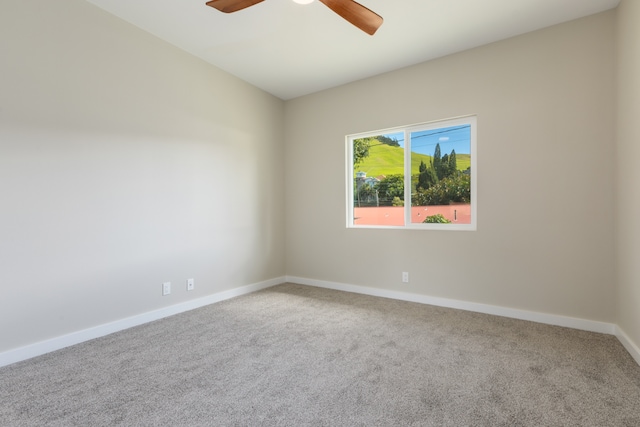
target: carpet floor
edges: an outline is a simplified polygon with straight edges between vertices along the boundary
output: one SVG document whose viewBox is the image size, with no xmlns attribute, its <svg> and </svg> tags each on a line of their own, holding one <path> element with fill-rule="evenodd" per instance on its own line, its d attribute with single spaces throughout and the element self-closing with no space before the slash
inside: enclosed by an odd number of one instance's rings
<svg viewBox="0 0 640 427">
<path fill-rule="evenodd" d="M 0 426 L 456 426 L 640 426 L 640 368 L 615 337 L 488 315 L 291 284 L 285 284 L 130 329 L 9 366 L 0 369 Z"/>
</svg>

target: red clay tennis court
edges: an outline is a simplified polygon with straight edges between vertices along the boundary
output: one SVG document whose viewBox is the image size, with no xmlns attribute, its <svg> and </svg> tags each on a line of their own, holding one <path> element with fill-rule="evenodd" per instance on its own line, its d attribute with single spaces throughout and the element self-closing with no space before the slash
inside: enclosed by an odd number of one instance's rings
<svg viewBox="0 0 640 427">
<path fill-rule="evenodd" d="M 404 207 L 386 207 L 359 207 L 354 208 L 354 225 L 404 226 Z M 421 206 L 411 208 L 411 219 L 412 223 L 422 223 L 427 216 L 441 214 L 453 223 L 462 224 L 471 224 L 471 204 L 455 204 L 453 205 Z"/>
</svg>

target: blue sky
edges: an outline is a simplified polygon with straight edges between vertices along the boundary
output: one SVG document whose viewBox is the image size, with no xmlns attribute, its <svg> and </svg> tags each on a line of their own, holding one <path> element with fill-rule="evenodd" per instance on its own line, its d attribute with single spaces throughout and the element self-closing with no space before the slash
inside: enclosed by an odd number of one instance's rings
<svg viewBox="0 0 640 427">
<path fill-rule="evenodd" d="M 441 155 L 448 154 L 454 149 L 459 154 L 470 154 L 470 125 L 460 125 L 456 126 L 432 129 L 421 131 L 411 133 L 412 141 L 412 152 L 429 155 L 433 155 L 435 150 L 436 144 L 440 143 Z M 398 140 L 399 144 L 404 148 L 404 133 L 385 134 L 390 138 Z"/>
</svg>

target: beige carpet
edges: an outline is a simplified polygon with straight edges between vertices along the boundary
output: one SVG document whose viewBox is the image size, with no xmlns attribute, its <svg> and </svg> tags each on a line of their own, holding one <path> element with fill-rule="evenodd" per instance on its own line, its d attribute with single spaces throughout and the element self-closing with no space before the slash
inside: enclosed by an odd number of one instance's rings
<svg viewBox="0 0 640 427">
<path fill-rule="evenodd" d="M 640 368 L 614 337 L 498 317 L 303 286 L 286 284 L 155 322 L 0 369 L 0 426 L 486 426 L 640 426 Z"/>
</svg>

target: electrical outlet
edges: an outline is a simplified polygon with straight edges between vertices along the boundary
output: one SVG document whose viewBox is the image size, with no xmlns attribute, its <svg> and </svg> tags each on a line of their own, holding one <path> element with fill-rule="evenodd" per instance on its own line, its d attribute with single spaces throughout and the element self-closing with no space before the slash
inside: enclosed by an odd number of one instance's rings
<svg viewBox="0 0 640 427">
<path fill-rule="evenodd" d="M 171 292 L 171 282 L 164 282 L 163 284 L 162 291 L 162 295 L 165 296 L 170 294 Z"/>
<path fill-rule="evenodd" d="M 193 278 L 191 278 L 187 280 L 187 291 L 191 291 L 194 290 L 195 283 Z"/>
<path fill-rule="evenodd" d="M 402 275 L 402 282 L 405 283 L 409 283 L 409 273 L 407 272 L 403 272 Z"/>
</svg>

